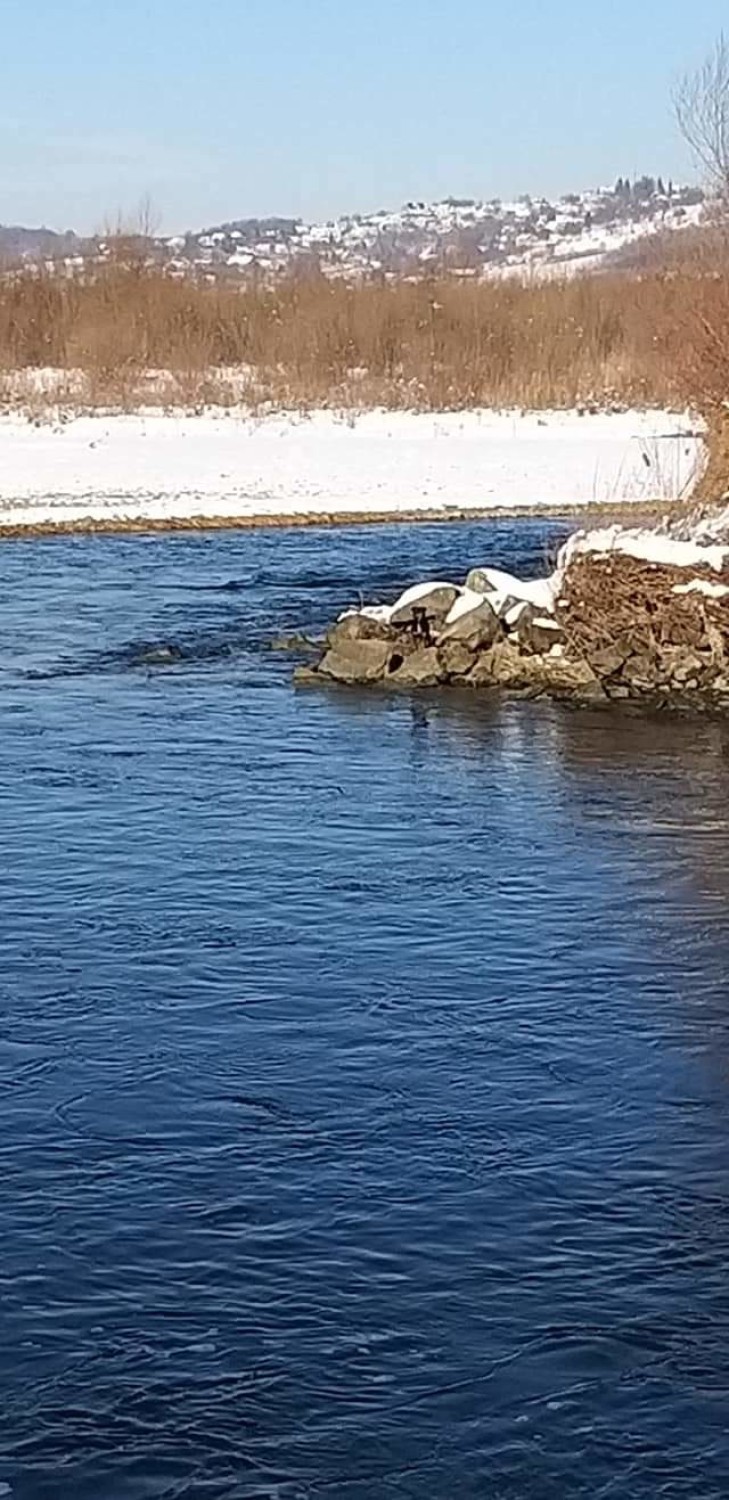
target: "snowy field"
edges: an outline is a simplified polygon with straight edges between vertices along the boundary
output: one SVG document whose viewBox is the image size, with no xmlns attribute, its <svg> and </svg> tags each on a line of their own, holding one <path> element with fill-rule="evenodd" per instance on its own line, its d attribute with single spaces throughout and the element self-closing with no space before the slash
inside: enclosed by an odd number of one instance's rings
<svg viewBox="0 0 729 1500">
<path fill-rule="evenodd" d="M 602 414 L 554 413 L 527 414 L 482 412 L 433 414 L 371 412 L 348 418 L 327 412 L 254 418 L 221 412 L 190 416 L 149 412 L 135 415 L 93 415 L 37 425 L 17 416 L 0 417 L 0 526 L 115 521 L 266 518 L 434 513 L 679 499 L 689 494 L 705 458 L 701 433 L 689 417 L 663 412 Z"/>
</svg>

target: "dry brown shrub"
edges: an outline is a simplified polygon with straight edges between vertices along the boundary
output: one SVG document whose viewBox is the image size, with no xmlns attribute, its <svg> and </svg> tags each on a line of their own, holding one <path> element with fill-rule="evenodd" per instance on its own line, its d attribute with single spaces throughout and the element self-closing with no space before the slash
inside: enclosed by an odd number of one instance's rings
<svg viewBox="0 0 729 1500">
<path fill-rule="evenodd" d="M 694 645 L 713 639 L 726 651 L 729 646 L 729 607 L 725 600 L 714 600 L 697 593 L 676 596 L 672 591 L 674 585 L 687 583 L 686 568 L 653 564 L 619 554 L 578 556 L 568 568 L 562 588 L 559 612 L 570 650 L 581 656 L 613 645 L 622 638 L 630 641 L 633 650 L 649 650 L 671 643 Z M 697 576 L 703 572 L 713 582 L 729 583 L 729 568 L 723 574 L 711 569 L 696 568 Z"/>
<path fill-rule="evenodd" d="M 112 261 L 88 275 L 65 279 L 51 273 L 7 275 L 0 283 L 0 367 L 9 370 L 48 366 L 85 372 L 90 401 L 132 403 L 150 397 L 149 371 L 169 372 L 166 394 L 201 401 L 212 390 L 223 400 L 242 390 L 244 398 L 284 405 L 384 406 L 417 409 L 464 409 L 476 406 L 566 407 L 582 404 L 669 402 L 683 396 L 687 382 L 677 364 L 676 332 L 685 320 L 683 278 L 662 273 L 636 277 L 619 275 L 525 284 L 514 279 L 482 283 L 447 280 L 354 285 L 313 276 L 266 285 L 200 278 L 175 280 L 160 268 L 132 259 Z"/>
</svg>

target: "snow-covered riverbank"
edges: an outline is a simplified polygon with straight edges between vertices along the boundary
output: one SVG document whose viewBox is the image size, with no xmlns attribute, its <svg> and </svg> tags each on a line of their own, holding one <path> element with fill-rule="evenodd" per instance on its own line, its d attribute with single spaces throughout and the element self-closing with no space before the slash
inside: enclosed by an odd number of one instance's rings
<svg viewBox="0 0 729 1500">
<path fill-rule="evenodd" d="M 252 417 L 210 411 L 196 416 L 152 412 L 132 415 L 92 415 L 36 425 L 16 416 L 0 417 L 0 527 L 92 521 L 178 521 L 193 518 L 230 519 L 435 513 L 680 499 L 689 494 L 704 462 L 704 445 L 698 425 L 689 416 L 662 412 L 580 413 L 451 413 L 371 412 L 345 418 L 330 412 Z"/>
</svg>

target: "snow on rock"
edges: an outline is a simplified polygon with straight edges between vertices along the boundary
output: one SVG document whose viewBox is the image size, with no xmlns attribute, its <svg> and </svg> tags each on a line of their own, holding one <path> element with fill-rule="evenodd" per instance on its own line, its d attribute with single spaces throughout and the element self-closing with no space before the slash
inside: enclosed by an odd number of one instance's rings
<svg viewBox="0 0 729 1500">
<path fill-rule="evenodd" d="M 453 584 L 440 581 L 430 581 L 409 587 L 398 599 L 392 607 L 390 613 L 390 620 L 393 625 L 409 624 L 415 617 L 415 610 L 421 610 L 430 618 L 445 619 L 461 591 Z"/>
<path fill-rule="evenodd" d="M 360 612 L 364 616 L 373 620 L 379 623 L 388 623 L 392 612 L 391 606 L 383 605 L 370 605 L 363 608 Z"/>
<path fill-rule="evenodd" d="M 531 610 L 532 606 L 525 601 L 521 601 L 507 609 L 503 617 L 505 623 L 509 629 L 515 629 L 526 612 Z"/>
<path fill-rule="evenodd" d="M 425 604 L 430 596 L 437 591 L 455 589 L 455 585 L 448 582 L 438 581 L 428 581 L 410 587 L 403 592 L 392 607 L 392 612 L 402 610 L 415 605 Z"/>
<path fill-rule="evenodd" d="M 485 595 L 469 587 L 465 587 L 452 606 L 445 620 L 446 627 L 456 623 L 461 617 L 470 613 L 483 604 Z"/>
<path fill-rule="evenodd" d="M 392 613 L 392 606 L 384 605 L 367 605 L 360 608 L 351 607 L 340 613 L 337 618 L 338 622 L 352 618 L 365 618 L 383 624 L 388 624 Z"/>
<path fill-rule="evenodd" d="M 498 614 L 506 613 L 516 603 L 527 603 L 549 612 L 553 611 L 556 594 L 556 576 L 532 580 L 522 580 L 500 569 L 488 567 L 478 567 L 470 571 L 466 582 L 468 587 L 483 591 Z"/>
</svg>

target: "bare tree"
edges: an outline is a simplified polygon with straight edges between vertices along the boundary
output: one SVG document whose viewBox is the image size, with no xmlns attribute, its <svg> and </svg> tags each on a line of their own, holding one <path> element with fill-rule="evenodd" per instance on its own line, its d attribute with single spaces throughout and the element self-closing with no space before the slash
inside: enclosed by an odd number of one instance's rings
<svg viewBox="0 0 729 1500">
<path fill-rule="evenodd" d="M 722 32 L 700 68 L 683 75 L 674 92 L 674 111 L 679 130 L 705 174 L 711 191 L 715 193 L 725 208 L 729 208 L 729 45 Z"/>
</svg>

